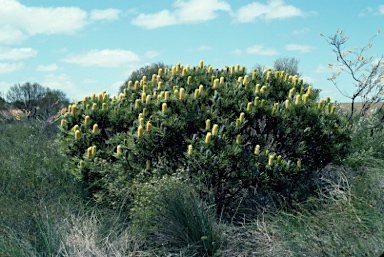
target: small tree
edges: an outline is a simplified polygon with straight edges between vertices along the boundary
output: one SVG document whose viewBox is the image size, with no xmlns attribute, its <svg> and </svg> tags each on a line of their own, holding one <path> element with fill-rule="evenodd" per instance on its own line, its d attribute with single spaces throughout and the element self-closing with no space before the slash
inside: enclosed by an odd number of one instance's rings
<svg viewBox="0 0 384 257">
<path fill-rule="evenodd" d="M 360 96 L 362 99 L 362 108 L 359 115 L 364 116 L 371 106 L 384 100 L 382 93 L 384 89 L 384 85 L 383 81 L 384 75 L 384 61 L 383 56 L 374 59 L 373 55 L 367 58 L 363 55 L 373 46 L 372 40 L 380 33 L 379 29 L 377 34 L 373 36 L 365 46 L 361 48 L 354 48 L 354 50 L 346 49 L 346 44 L 350 37 L 344 35 L 343 30 L 338 30 L 334 35 L 327 38 L 326 41 L 331 45 L 336 56 L 337 64 L 328 64 L 329 67 L 337 70 L 329 80 L 333 83 L 340 93 L 351 100 L 351 112 L 349 119 L 352 117 L 355 110 L 354 107 L 355 102 Z M 343 71 L 351 76 L 355 90 L 352 94 L 350 94 L 342 90 L 337 79 Z"/>
<path fill-rule="evenodd" d="M 286 73 L 294 75 L 300 75 L 298 71 L 298 68 L 299 60 L 295 58 L 291 57 L 283 57 L 276 59 L 274 63 L 274 70 L 279 71 L 283 71 Z"/>
</svg>

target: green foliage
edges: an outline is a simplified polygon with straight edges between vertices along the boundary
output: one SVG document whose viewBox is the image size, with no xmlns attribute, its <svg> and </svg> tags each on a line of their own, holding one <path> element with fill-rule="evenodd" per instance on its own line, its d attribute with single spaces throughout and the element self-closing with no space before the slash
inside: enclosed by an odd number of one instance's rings
<svg viewBox="0 0 384 257">
<path fill-rule="evenodd" d="M 221 245 L 222 240 L 219 227 L 215 221 L 215 210 L 199 199 L 199 194 L 192 188 L 192 183 L 186 184 L 184 179 L 179 174 L 172 176 L 165 176 L 161 178 L 154 177 L 150 182 L 138 188 L 134 206 L 131 212 L 133 227 L 146 237 L 146 240 L 156 246 L 167 246 L 168 248 L 185 249 L 198 254 L 198 256 L 213 256 L 217 251 Z"/>
<path fill-rule="evenodd" d="M 277 71 L 266 70 L 262 73 L 245 74 L 245 68 L 238 65 L 219 70 L 202 64 L 192 69 L 178 64 L 170 69 L 162 70 L 151 80 L 144 76 L 140 82 L 128 82 L 126 87 L 118 97 L 112 97 L 105 92 L 85 98 L 82 102 L 74 103 L 63 117 L 59 137 L 64 153 L 73 160 L 71 169 L 89 195 L 116 206 L 123 200 L 134 196 L 133 185 L 143 184 L 151 180 L 155 172 L 161 175 L 172 174 L 179 168 L 186 169 L 192 181 L 205 184 L 207 190 L 203 194 L 213 193 L 218 208 L 232 205 L 239 196 L 239 191 L 255 186 L 269 185 L 278 191 L 284 189 L 286 180 L 294 180 L 325 166 L 330 162 L 340 160 L 347 154 L 350 132 L 345 120 L 335 109 L 329 99 L 316 101 L 318 92 L 297 77 Z"/>
</svg>

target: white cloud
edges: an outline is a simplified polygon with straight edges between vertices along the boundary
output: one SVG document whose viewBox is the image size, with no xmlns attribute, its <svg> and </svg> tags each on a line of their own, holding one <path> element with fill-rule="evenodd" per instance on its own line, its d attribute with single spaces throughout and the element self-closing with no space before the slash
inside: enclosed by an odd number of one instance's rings
<svg viewBox="0 0 384 257">
<path fill-rule="evenodd" d="M 22 63 L 0 63 L 0 74 L 4 74 L 9 73 L 22 69 L 23 65 Z"/>
<path fill-rule="evenodd" d="M 119 15 L 121 12 L 121 11 L 117 9 L 109 8 L 110 9 L 98 10 L 92 10 L 90 14 L 90 19 L 93 20 L 103 20 L 112 21 L 117 20 L 119 19 Z"/>
<path fill-rule="evenodd" d="M 40 65 L 37 67 L 37 71 L 46 72 L 56 71 L 58 68 L 56 64 L 52 64 L 48 65 Z"/>
<path fill-rule="evenodd" d="M 289 51 L 297 51 L 302 54 L 308 53 L 313 51 L 316 48 L 314 47 L 309 45 L 293 44 L 289 44 L 284 48 Z"/>
<path fill-rule="evenodd" d="M 290 33 L 294 36 L 305 34 L 311 31 L 310 30 L 309 28 L 305 28 L 301 30 L 294 30 Z"/>
<path fill-rule="evenodd" d="M 242 23 L 251 22 L 258 18 L 265 19 L 265 20 L 284 19 L 303 16 L 306 14 L 302 10 L 292 5 L 286 5 L 283 0 L 270 0 L 267 4 L 263 4 L 258 2 L 254 2 L 241 7 L 236 11 L 235 16 L 235 20 Z"/>
<path fill-rule="evenodd" d="M 152 29 L 156 28 L 161 27 L 179 24 L 193 23 L 197 23 L 206 21 L 214 19 L 217 17 L 217 11 L 230 11 L 230 6 L 228 3 L 218 0 L 192 0 L 186 1 L 180 0 L 176 0 L 173 4 L 175 11 L 163 10 L 156 13 L 151 14 L 147 14 L 141 13 L 134 19 L 130 22 L 134 25 L 148 29 Z"/>
<path fill-rule="evenodd" d="M 145 57 L 147 58 L 151 58 L 151 59 L 156 57 L 160 55 L 160 53 L 154 50 L 149 50 L 145 52 Z"/>
<path fill-rule="evenodd" d="M 103 50 L 91 50 L 85 53 L 69 55 L 68 57 L 63 59 L 64 62 L 78 64 L 86 67 L 90 66 L 109 67 L 118 67 L 124 64 L 135 62 L 139 60 L 139 56 L 131 51 L 118 49 L 110 50 L 112 49 L 105 49 Z"/>
<path fill-rule="evenodd" d="M 118 10 L 114 9 L 99 10 L 95 10 L 90 13 L 90 15 L 85 11 L 77 7 L 30 7 L 22 4 L 15 0 L 0 0 L 0 28 L 2 32 L 0 36 L 0 39 L 4 39 L 4 42 L 9 44 L 18 42 L 29 36 L 40 34 L 73 34 L 79 31 L 96 20 L 114 20 L 118 14 Z"/>
<path fill-rule="evenodd" d="M 249 47 L 246 50 L 247 55 L 248 54 L 255 55 L 259 55 L 268 56 L 277 55 L 278 53 L 275 49 L 271 48 L 266 48 L 262 45 L 256 45 Z"/>
<path fill-rule="evenodd" d="M 236 50 L 232 51 L 232 54 L 239 56 L 242 55 L 243 51 L 240 49 L 234 49 Z"/>
<path fill-rule="evenodd" d="M 311 84 L 315 84 L 313 83 L 317 82 L 317 79 L 309 76 L 304 76 L 302 77 L 301 77 L 305 83 Z"/>
<path fill-rule="evenodd" d="M 208 46 L 201 46 L 196 49 L 199 51 L 208 51 L 212 49 L 212 47 Z"/>
<path fill-rule="evenodd" d="M 318 73 L 328 73 L 328 74 L 332 72 L 334 72 L 334 70 L 325 65 L 320 64 L 316 67 L 315 72 Z"/>
<path fill-rule="evenodd" d="M 33 57 L 37 55 L 37 51 L 31 48 L 11 48 L 13 49 L 5 48 L 0 48 L 0 60 L 18 60 Z"/>
<path fill-rule="evenodd" d="M 378 8 L 378 9 L 375 14 L 378 15 L 384 15 L 384 5 L 380 5 Z"/>
</svg>

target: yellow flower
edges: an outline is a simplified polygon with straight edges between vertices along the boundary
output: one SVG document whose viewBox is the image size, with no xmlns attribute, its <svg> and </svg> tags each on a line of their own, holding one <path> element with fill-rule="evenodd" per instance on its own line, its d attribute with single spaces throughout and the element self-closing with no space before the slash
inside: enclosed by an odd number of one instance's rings
<svg viewBox="0 0 384 257">
<path fill-rule="evenodd" d="M 318 104 L 318 109 L 321 109 L 324 105 L 324 101 L 325 100 L 321 99 Z"/>
<path fill-rule="evenodd" d="M 307 94 L 311 95 L 313 93 L 312 86 L 309 86 L 307 92 Z"/>
<path fill-rule="evenodd" d="M 285 106 L 287 110 L 289 107 L 290 102 L 287 98 L 287 100 L 285 100 Z"/>
<path fill-rule="evenodd" d="M 135 109 L 139 108 L 140 103 L 140 99 L 136 99 L 135 102 Z"/>
<path fill-rule="evenodd" d="M 260 145 L 256 145 L 254 152 L 255 155 L 259 155 L 260 151 Z"/>
<path fill-rule="evenodd" d="M 106 102 L 105 104 L 104 102 L 102 105 L 102 110 L 106 110 L 107 106 Z"/>
<path fill-rule="evenodd" d="M 253 82 L 256 78 L 256 75 L 257 73 L 256 69 L 253 69 L 252 74 L 252 80 Z"/>
<path fill-rule="evenodd" d="M 158 84 L 158 88 L 156 89 L 161 90 L 162 88 L 162 81 L 159 81 Z"/>
<path fill-rule="evenodd" d="M 269 155 L 268 164 L 270 166 L 274 165 L 273 164 L 273 162 L 275 155 L 276 154 L 271 154 L 273 155 Z"/>
<path fill-rule="evenodd" d="M 93 133 L 97 133 L 98 131 L 98 124 L 94 124 L 93 127 Z"/>
<path fill-rule="evenodd" d="M 298 94 L 297 93 L 295 101 L 295 105 L 298 105 L 300 102 L 300 95 Z"/>
<path fill-rule="evenodd" d="M 176 88 L 174 91 L 174 96 L 177 98 L 179 98 L 179 92 Z"/>
<path fill-rule="evenodd" d="M 242 112 L 241 111 L 239 119 L 241 123 L 244 122 L 245 114 L 246 113 Z"/>
<path fill-rule="evenodd" d="M 190 145 L 188 147 L 188 155 L 192 155 L 193 147 L 194 146 Z"/>
<path fill-rule="evenodd" d="M 243 77 L 239 76 L 238 78 L 238 82 L 241 83 L 243 82 Z"/>
<path fill-rule="evenodd" d="M 236 64 L 236 72 L 239 72 L 240 70 L 240 65 L 238 64 Z"/>
<path fill-rule="evenodd" d="M 92 156 L 93 148 L 91 147 L 90 146 L 87 150 L 87 157 L 90 158 Z"/>
<path fill-rule="evenodd" d="M 262 86 L 260 90 L 260 93 L 264 94 L 264 93 L 267 88 L 266 86 Z"/>
<path fill-rule="evenodd" d="M 180 88 L 180 90 L 179 94 L 180 100 L 183 100 L 185 97 L 185 89 L 184 88 Z"/>
<path fill-rule="evenodd" d="M 151 95 L 147 95 L 146 97 L 146 101 L 145 102 L 147 105 L 150 104 L 151 99 Z"/>
<path fill-rule="evenodd" d="M 198 93 L 199 91 L 199 96 L 202 96 L 204 88 L 204 86 L 202 85 L 199 86 L 199 90 Z"/>
<path fill-rule="evenodd" d="M 211 141 L 211 137 L 212 135 L 209 131 L 206 136 L 205 143 L 209 144 Z"/>
<path fill-rule="evenodd" d="M 199 66 L 201 70 L 202 69 L 204 65 L 203 61 L 202 60 L 199 62 Z"/>
<path fill-rule="evenodd" d="M 210 130 L 211 126 L 211 121 L 212 120 L 208 119 L 206 121 L 206 130 Z"/>
<path fill-rule="evenodd" d="M 218 132 L 218 125 L 216 124 L 214 124 L 212 130 L 212 135 L 216 136 Z"/>
<path fill-rule="evenodd" d="M 308 99 L 309 95 L 308 94 L 304 94 L 303 97 L 303 101 L 306 105 L 308 103 Z"/>
<path fill-rule="evenodd" d="M 245 75 L 243 81 L 243 83 L 244 85 L 248 83 L 249 82 L 248 79 L 249 81 L 249 76 L 247 75 Z"/>
<path fill-rule="evenodd" d="M 241 144 L 241 135 L 240 134 L 236 136 L 236 144 Z"/>
<path fill-rule="evenodd" d="M 143 93 L 147 93 L 147 85 L 145 85 L 147 84 L 143 85 L 143 90 L 142 88 Z"/>
<path fill-rule="evenodd" d="M 146 100 L 146 94 L 144 91 L 141 96 L 141 100 L 144 104 Z"/>
<path fill-rule="evenodd" d="M 140 84 L 139 81 L 136 80 L 134 86 L 135 89 L 139 89 L 140 88 Z"/>
<path fill-rule="evenodd" d="M 129 81 L 128 81 L 127 85 L 128 89 L 132 88 L 132 86 L 133 84 L 131 80 Z"/>
<path fill-rule="evenodd" d="M 144 135 L 144 130 L 142 126 L 139 126 L 138 129 L 138 136 L 141 137 Z"/>
<path fill-rule="evenodd" d="M 85 167 L 85 162 L 82 160 L 80 160 L 79 165 L 81 169 L 84 169 Z"/>
<path fill-rule="evenodd" d="M 75 125 L 73 128 L 74 133 L 75 131 L 79 130 L 79 125 Z"/>
<path fill-rule="evenodd" d="M 265 107 L 265 99 L 262 99 L 261 103 L 261 107 Z"/>
<path fill-rule="evenodd" d="M 98 102 L 101 102 L 103 99 L 103 95 L 101 92 L 98 96 Z"/>
<path fill-rule="evenodd" d="M 224 77 L 220 77 L 220 82 L 219 82 L 221 85 L 224 84 Z"/>
<path fill-rule="evenodd" d="M 149 132 L 151 130 L 152 126 L 149 120 L 146 125 L 146 132 Z"/>
<path fill-rule="evenodd" d="M 90 106 L 90 104 L 87 104 L 86 106 L 86 110 L 89 110 Z"/>
<path fill-rule="evenodd" d="M 116 152 L 118 156 L 121 156 L 122 154 L 122 150 L 121 145 L 118 145 L 117 148 L 117 152 Z"/>
<path fill-rule="evenodd" d="M 158 75 L 161 76 L 163 75 L 163 70 L 164 69 L 160 68 L 158 70 Z"/>
<path fill-rule="evenodd" d="M 219 79 L 215 79 L 213 85 L 213 89 L 217 89 L 219 84 L 220 79 L 219 81 Z"/>
<path fill-rule="evenodd" d="M 209 64 L 207 72 L 210 73 L 212 73 L 212 66 L 210 65 Z"/>
<path fill-rule="evenodd" d="M 93 103 L 92 107 L 92 111 L 95 111 L 97 108 L 97 104 L 95 103 Z"/>
<path fill-rule="evenodd" d="M 199 89 L 195 89 L 194 96 L 195 99 L 197 99 L 199 95 Z"/>
<path fill-rule="evenodd" d="M 236 67 L 232 66 L 231 67 L 230 73 L 233 74 L 235 72 L 235 68 Z"/>
<path fill-rule="evenodd" d="M 91 97 L 92 102 L 95 102 L 96 100 L 96 95 L 94 92 Z"/>
<path fill-rule="evenodd" d="M 298 168 L 301 168 L 301 160 L 299 159 L 298 158 L 297 163 Z"/>
<path fill-rule="evenodd" d="M 167 110 L 167 105 L 168 104 L 164 103 L 162 105 L 162 113 L 165 113 Z"/>
<path fill-rule="evenodd" d="M 76 110 L 77 106 L 75 103 L 73 106 L 72 104 L 71 112 L 74 116 L 76 114 Z"/>
<path fill-rule="evenodd" d="M 282 157 L 280 154 L 277 158 L 277 162 L 280 166 L 282 158 Z"/>
<path fill-rule="evenodd" d="M 272 115 L 274 115 L 276 111 L 276 108 L 274 106 L 272 109 L 272 113 L 271 111 Z"/>
<path fill-rule="evenodd" d="M 169 91 L 166 91 L 164 97 L 166 101 L 169 101 L 169 97 L 170 97 Z"/>
<path fill-rule="evenodd" d="M 255 97 L 254 104 L 256 107 L 258 105 L 259 101 L 259 97 Z"/>
<path fill-rule="evenodd" d="M 62 119 L 61 122 L 61 127 L 64 127 L 66 124 L 66 120 Z"/>
<path fill-rule="evenodd" d="M 190 85 L 191 83 L 191 81 L 192 77 L 190 76 L 188 76 L 187 80 L 187 84 Z"/>
<path fill-rule="evenodd" d="M 326 103 L 329 104 L 331 99 L 330 99 L 329 95 L 326 99 Z"/>
<path fill-rule="evenodd" d="M 247 111 L 251 111 L 252 106 L 252 102 L 248 102 L 247 107 Z"/>
<path fill-rule="evenodd" d="M 333 105 L 331 108 L 331 109 L 330 113 L 333 114 L 335 112 L 336 106 Z"/>
<path fill-rule="evenodd" d="M 79 140 L 80 138 L 80 132 L 81 131 L 77 130 L 75 132 L 75 140 Z"/>
</svg>

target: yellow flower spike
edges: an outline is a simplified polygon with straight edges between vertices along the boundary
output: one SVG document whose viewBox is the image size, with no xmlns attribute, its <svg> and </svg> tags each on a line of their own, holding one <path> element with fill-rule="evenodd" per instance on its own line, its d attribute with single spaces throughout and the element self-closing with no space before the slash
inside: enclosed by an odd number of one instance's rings
<svg viewBox="0 0 384 257">
<path fill-rule="evenodd" d="M 298 82 L 298 78 L 296 74 L 295 76 L 292 77 L 292 82 L 294 86 L 297 86 Z"/>
<path fill-rule="evenodd" d="M 88 100 L 88 96 L 84 96 L 83 101 L 83 106 Z"/>
<path fill-rule="evenodd" d="M 141 117 L 138 119 L 139 121 L 140 126 L 144 127 L 144 119 L 145 118 Z"/>
<path fill-rule="evenodd" d="M 211 142 L 211 138 L 212 136 L 211 132 L 208 132 L 206 136 L 205 143 L 209 144 Z"/>
<path fill-rule="evenodd" d="M 179 96 L 180 100 L 183 100 L 185 97 L 185 89 L 184 88 L 180 88 Z"/>
<path fill-rule="evenodd" d="M 147 105 L 150 104 L 151 100 L 151 95 L 147 95 L 146 97 L 146 101 L 145 102 Z"/>
<path fill-rule="evenodd" d="M 214 124 L 212 130 L 212 135 L 215 136 L 217 135 L 219 126 L 217 125 L 219 124 Z"/>
<path fill-rule="evenodd" d="M 85 167 L 85 162 L 82 160 L 81 159 L 79 163 L 80 169 L 84 169 Z"/>
<path fill-rule="evenodd" d="M 101 92 L 98 96 L 98 102 L 101 102 L 103 99 L 103 95 Z"/>
<path fill-rule="evenodd" d="M 330 113 L 333 114 L 335 112 L 336 106 L 333 105 L 331 108 L 331 109 Z"/>
<path fill-rule="evenodd" d="M 138 137 L 142 137 L 144 134 L 144 130 L 142 126 L 139 126 L 138 129 Z"/>
<path fill-rule="evenodd" d="M 236 64 L 236 72 L 239 72 L 240 70 L 240 65 L 238 64 Z"/>
<path fill-rule="evenodd" d="M 167 92 L 164 92 L 164 99 L 167 101 L 169 101 L 170 94 L 169 91 L 165 91 Z"/>
<path fill-rule="evenodd" d="M 139 113 L 138 118 L 138 119 L 143 118 L 143 113 Z"/>
<path fill-rule="evenodd" d="M 206 121 L 206 128 L 204 129 L 209 130 L 211 129 L 211 121 L 212 120 L 208 119 Z"/>
<path fill-rule="evenodd" d="M 220 77 L 219 84 L 223 85 L 224 83 L 225 78 L 224 77 Z"/>
<path fill-rule="evenodd" d="M 90 116 L 86 115 L 88 116 L 85 116 L 85 123 L 84 121 L 85 125 L 88 125 L 90 122 Z"/>
<path fill-rule="evenodd" d="M 152 126 L 149 120 L 146 125 L 146 132 L 152 131 L 151 130 Z"/>
<path fill-rule="evenodd" d="M 130 80 L 131 81 L 128 81 L 127 85 L 128 89 L 132 88 L 133 84 L 134 83 Z"/>
<path fill-rule="evenodd" d="M 95 111 L 97 108 L 97 104 L 95 103 L 93 103 L 92 107 L 92 111 Z"/>
<path fill-rule="evenodd" d="M 61 122 L 61 127 L 65 127 L 66 123 L 66 120 L 62 119 Z"/>
<path fill-rule="evenodd" d="M 89 147 L 87 150 L 87 156 L 89 159 L 92 155 L 92 149 L 93 151 L 92 147 Z"/>
<path fill-rule="evenodd" d="M 145 108 L 143 108 L 142 115 L 143 119 L 145 117 L 147 113 L 147 109 Z"/>
<path fill-rule="evenodd" d="M 146 170 L 149 170 L 151 167 L 151 163 L 148 159 L 146 162 Z"/>
<path fill-rule="evenodd" d="M 93 127 L 92 133 L 93 131 L 93 133 L 97 133 L 98 131 L 98 124 L 94 124 Z"/>
<path fill-rule="evenodd" d="M 295 88 L 291 88 L 289 91 L 288 99 L 289 97 L 291 99 L 293 94 L 295 90 Z"/>
<path fill-rule="evenodd" d="M 280 154 L 277 158 L 277 162 L 279 166 L 280 165 L 282 160 L 282 156 Z"/>
<path fill-rule="evenodd" d="M 304 94 L 304 99 L 303 100 L 306 105 L 308 102 L 309 95 L 308 94 Z"/>
<path fill-rule="evenodd" d="M 259 101 L 259 97 L 255 97 L 254 104 L 254 106 L 258 106 Z"/>
<path fill-rule="evenodd" d="M 326 103 L 329 104 L 331 100 L 329 96 L 326 98 Z"/>
<path fill-rule="evenodd" d="M 256 84 L 255 91 L 255 93 L 260 93 L 260 84 Z"/>
<path fill-rule="evenodd" d="M 247 111 L 251 111 L 252 107 L 252 102 L 248 102 L 247 107 Z"/>
<path fill-rule="evenodd" d="M 236 67 L 232 66 L 231 65 L 230 74 L 234 74 L 235 70 L 235 68 Z"/>
<path fill-rule="evenodd" d="M 117 101 L 116 95 L 113 95 L 112 100 L 113 103 Z"/>
<path fill-rule="evenodd" d="M 195 89 L 194 96 L 195 99 L 197 99 L 199 95 L 199 89 Z"/>
<path fill-rule="evenodd" d="M 253 69 L 252 74 L 252 81 L 256 80 L 256 73 L 257 75 L 256 69 Z"/>
<path fill-rule="evenodd" d="M 266 150 L 265 152 L 265 156 L 266 154 L 268 157 L 269 151 L 270 150 Z"/>
<path fill-rule="evenodd" d="M 301 159 L 298 159 L 297 162 L 297 167 L 300 168 L 301 168 Z"/>
<path fill-rule="evenodd" d="M 236 144 L 240 145 L 241 143 L 241 135 L 240 134 L 236 136 Z"/>
<path fill-rule="evenodd" d="M 121 156 L 122 154 L 122 150 L 121 145 L 118 145 L 117 148 L 116 152 L 118 156 Z"/>
<path fill-rule="evenodd" d="M 176 68 L 177 67 L 173 66 L 171 72 L 172 70 L 172 75 L 176 75 Z"/>
<path fill-rule="evenodd" d="M 324 101 L 325 100 L 321 99 L 318 104 L 318 109 L 321 109 L 324 105 Z"/>
<path fill-rule="evenodd" d="M 140 87 L 139 81 L 136 80 L 134 86 L 135 89 L 139 89 Z"/>
<path fill-rule="evenodd" d="M 285 100 L 285 106 L 287 110 L 289 107 L 290 102 L 287 98 L 287 100 Z"/>
<path fill-rule="evenodd" d="M 274 106 L 272 109 L 272 112 L 271 112 L 273 116 L 276 112 L 276 108 Z"/>
<path fill-rule="evenodd" d="M 249 76 L 247 75 L 245 75 L 243 80 L 243 84 L 245 84 L 249 82 Z"/>
<path fill-rule="evenodd" d="M 240 125 L 240 119 L 238 119 L 240 118 L 236 119 L 236 127 L 239 127 Z"/>
<path fill-rule="evenodd" d="M 143 93 L 147 93 L 147 85 L 143 85 L 142 89 Z"/>
<path fill-rule="evenodd" d="M 204 66 L 204 62 L 201 60 L 199 63 L 200 70 L 201 68 L 202 70 Z"/>
<path fill-rule="evenodd" d="M 238 77 L 238 82 L 241 83 L 243 82 L 243 77 L 241 76 Z"/>
<path fill-rule="evenodd" d="M 87 104 L 86 106 L 86 110 L 89 110 L 90 106 L 90 104 Z"/>
<path fill-rule="evenodd" d="M 260 153 L 260 145 L 256 145 L 254 152 L 255 155 L 259 155 Z"/>
<path fill-rule="evenodd" d="M 193 150 L 193 146 L 192 145 L 188 145 L 188 155 L 192 155 Z"/>
<path fill-rule="evenodd" d="M 157 74 L 152 74 L 152 77 L 151 82 L 155 82 L 157 79 Z"/>
<path fill-rule="evenodd" d="M 107 109 L 107 105 L 108 104 L 104 103 L 102 105 L 102 110 L 106 110 Z"/>
<path fill-rule="evenodd" d="M 75 124 L 77 125 L 74 125 L 73 129 L 72 127 L 73 132 L 75 132 L 79 130 L 79 125 Z"/>
<path fill-rule="evenodd" d="M 199 96 L 202 96 L 204 88 L 204 86 L 202 85 L 200 85 L 198 91 L 199 89 L 198 93 L 199 91 Z"/>
<path fill-rule="evenodd" d="M 96 100 L 96 95 L 94 92 L 91 97 L 92 102 L 95 102 Z"/>
<path fill-rule="evenodd" d="M 162 105 L 162 113 L 165 113 L 167 110 L 167 105 L 168 104 L 164 103 Z"/>
<path fill-rule="evenodd" d="M 300 94 L 297 94 L 296 97 L 295 101 L 295 105 L 298 105 L 300 102 Z"/>
<path fill-rule="evenodd" d="M 146 101 L 146 94 L 144 91 L 141 96 L 141 100 L 144 104 Z"/>
<path fill-rule="evenodd" d="M 158 70 L 158 75 L 161 76 L 163 75 L 163 70 L 164 69 L 160 68 Z"/>
<path fill-rule="evenodd" d="M 261 103 L 261 107 L 265 107 L 265 99 L 262 99 Z"/>
<path fill-rule="evenodd" d="M 275 156 L 274 154 L 270 155 L 269 156 L 268 161 L 268 165 L 271 166 L 273 165 L 273 161 Z"/>
<path fill-rule="evenodd" d="M 182 70 L 182 76 L 184 77 L 186 74 L 187 73 L 185 68 L 183 69 Z"/>
<path fill-rule="evenodd" d="M 135 109 L 139 108 L 140 103 L 140 99 L 136 99 L 135 102 L 135 107 L 134 105 Z"/>
<path fill-rule="evenodd" d="M 162 81 L 161 81 L 159 82 L 158 83 L 158 87 L 157 88 L 158 90 L 162 90 Z"/>
<path fill-rule="evenodd" d="M 268 88 L 266 86 L 262 86 L 260 90 L 260 94 L 261 92 L 262 94 L 266 92 L 264 91 Z"/>
<path fill-rule="evenodd" d="M 92 146 L 92 155 L 95 155 L 97 151 L 96 146 Z"/>
<path fill-rule="evenodd" d="M 241 123 L 243 123 L 245 118 L 245 114 L 246 113 L 242 112 L 241 111 L 239 119 Z"/>
<path fill-rule="evenodd" d="M 214 79 L 213 88 L 213 89 L 217 89 L 219 85 L 220 80 L 218 79 Z"/>
<path fill-rule="evenodd" d="M 174 91 L 174 96 L 177 98 L 179 98 L 179 92 L 176 88 Z"/>
<path fill-rule="evenodd" d="M 191 80 L 193 78 L 190 76 L 188 76 L 187 81 L 187 85 L 190 85 L 191 84 Z"/>
<path fill-rule="evenodd" d="M 267 74 L 267 79 L 266 77 L 267 81 L 269 81 L 271 80 L 271 71 L 268 71 Z"/>
<path fill-rule="evenodd" d="M 156 75 L 156 81 L 158 84 L 161 80 L 161 76 L 160 75 Z"/>
</svg>

